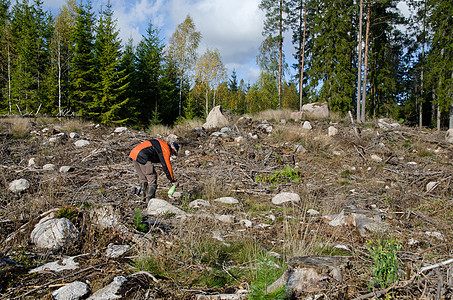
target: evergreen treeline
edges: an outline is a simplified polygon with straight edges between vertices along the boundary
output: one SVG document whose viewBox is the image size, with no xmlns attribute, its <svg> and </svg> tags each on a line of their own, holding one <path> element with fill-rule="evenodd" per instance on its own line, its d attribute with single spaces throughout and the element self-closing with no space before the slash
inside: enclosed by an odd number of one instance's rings
<svg viewBox="0 0 453 300">
<path fill-rule="evenodd" d="M 266 21 L 263 25 L 263 41 L 256 60 L 262 72 L 256 82 L 247 84 L 238 78 L 234 69 L 230 78 L 225 77 L 226 72 L 217 49 L 208 50 L 197 59 L 196 50 L 202 36 L 189 16 L 178 27 L 167 45 L 163 42 L 159 29 L 150 22 L 145 34 L 135 47 L 132 39 L 122 44 L 110 2 L 95 15 L 90 1 L 78 3 L 74 0 L 68 0 L 55 17 L 43 10 L 42 0 L 18 0 L 13 4 L 8 0 L 0 0 L 0 114 L 36 113 L 54 115 L 77 114 L 97 122 L 135 125 L 139 127 L 160 123 L 170 124 L 179 118 L 203 117 L 213 105 L 221 105 L 237 113 L 256 112 L 272 108 L 284 108 L 299 109 L 304 102 L 328 101 L 331 111 L 342 113 L 354 111 L 361 122 L 367 117 L 388 116 L 422 126 L 453 126 L 453 31 L 453 2 L 448 0 L 406 0 L 413 13 L 412 17 L 404 17 L 398 9 L 399 1 L 391 0 L 262 0 L 260 6 L 266 13 Z M 293 53 L 283 53 L 284 37 L 292 36 Z M 295 67 L 285 64 L 285 55 L 294 55 L 297 61 Z M 293 78 L 286 78 L 289 68 L 294 68 L 297 75 Z"/>
</svg>

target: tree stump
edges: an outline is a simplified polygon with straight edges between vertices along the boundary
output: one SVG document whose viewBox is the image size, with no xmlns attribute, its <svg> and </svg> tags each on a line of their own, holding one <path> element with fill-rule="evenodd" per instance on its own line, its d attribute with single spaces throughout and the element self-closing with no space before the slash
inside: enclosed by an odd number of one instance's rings
<svg viewBox="0 0 453 300">
<path fill-rule="evenodd" d="M 346 258 L 342 257 L 326 256 L 303 256 L 291 258 L 288 262 L 288 269 L 281 277 L 267 288 L 267 292 L 269 293 L 274 291 L 286 284 L 286 291 L 291 294 L 296 295 L 304 293 L 309 293 L 318 292 L 324 289 L 333 282 L 340 283 L 343 281 L 343 276 L 344 270 L 348 262 Z"/>
</svg>

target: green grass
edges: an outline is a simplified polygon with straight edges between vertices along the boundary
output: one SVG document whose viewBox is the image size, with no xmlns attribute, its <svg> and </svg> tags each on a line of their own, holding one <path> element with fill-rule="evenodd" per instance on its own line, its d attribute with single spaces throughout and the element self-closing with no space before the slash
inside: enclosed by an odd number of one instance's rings
<svg viewBox="0 0 453 300">
<path fill-rule="evenodd" d="M 301 174 L 302 173 L 298 170 L 293 169 L 289 166 L 284 167 L 286 168 L 276 171 L 268 176 L 263 175 L 259 175 L 255 177 L 255 180 L 269 183 L 274 184 L 281 183 L 298 182 L 302 182 Z"/>
<path fill-rule="evenodd" d="M 397 253 L 401 249 L 401 245 L 399 245 L 395 239 L 388 240 L 384 239 L 379 239 L 374 242 L 368 242 L 369 246 L 369 250 L 371 259 L 371 269 L 372 279 L 370 287 L 385 288 L 390 286 L 398 280 L 399 263 Z"/>
</svg>

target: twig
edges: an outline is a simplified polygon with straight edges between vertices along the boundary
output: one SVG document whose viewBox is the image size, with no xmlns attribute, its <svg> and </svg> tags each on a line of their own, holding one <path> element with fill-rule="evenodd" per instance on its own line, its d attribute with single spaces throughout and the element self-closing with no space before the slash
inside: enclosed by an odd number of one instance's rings
<svg viewBox="0 0 453 300">
<path fill-rule="evenodd" d="M 432 265 L 421 268 L 418 274 L 420 274 L 426 271 L 440 267 L 448 265 L 453 263 L 453 259 L 448 259 L 450 260 L 445 261 Z"/>
<path fill-rule="evenodd" d="M 106 264 L 108 263 L 103 263 L 88 267 L 72 274 L 59 278 L 52 280 L 51 281 L 32 289 L 26 293 L 11 299 L 17 299 L 22 298 L 38 290 L 46 287 L 49 286 L 55 282 L 74 276 L 87 271 L 91 269 L 97 268 Z"/>
</svg>

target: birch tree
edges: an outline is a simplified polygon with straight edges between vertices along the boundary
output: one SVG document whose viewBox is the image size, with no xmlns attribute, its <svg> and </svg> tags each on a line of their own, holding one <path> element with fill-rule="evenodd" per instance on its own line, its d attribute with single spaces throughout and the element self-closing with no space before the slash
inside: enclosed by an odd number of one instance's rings
<svg viewBox="0 0 453 300">
<path fill-rule="evenodd" d="M 179 100 L 179 110 L 178 108 L 179 118 L 182 114 L 182 94 L 184 78 L 191 69 L 197 59 L 197 51 L 201 38 L 201 33 L 197 31 L 194 23 L 191 17 L 188 15 L 184 21 L 184 22 L 178 25 L 176 30 L 171 37 L 167 46 L 167 53 L 169 57 L 174 63 L 178 71 L 180 81 Z"/>
<path fill-rule="evenodd" d="M 215 105 L 215 98 L 216 90 L 220 83 L 227 81 L 227 74 L 226 69 L 221 59 L 220 53 L 217 49 L 213 50 L 208 49 L 198 60 L 196 66 L 196 78 L 203 82 L 206 88 L 206 104 L 205 102 L 206 115 L 208 115 L 209 109 L 208 95 L 212 87 L 214 92 L 213 103 L 213 108 Z"/>
</svg>

